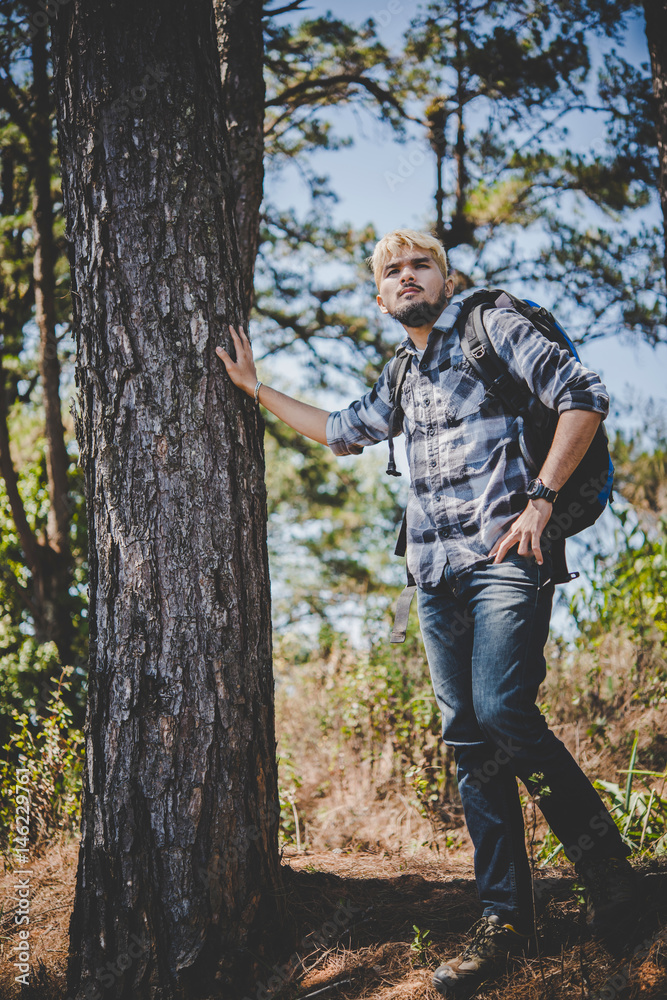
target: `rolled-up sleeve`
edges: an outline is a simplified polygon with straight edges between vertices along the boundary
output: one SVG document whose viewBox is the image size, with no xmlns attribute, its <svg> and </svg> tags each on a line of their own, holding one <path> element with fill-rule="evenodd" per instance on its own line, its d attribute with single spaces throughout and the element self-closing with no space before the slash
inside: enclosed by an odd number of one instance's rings
<svg viewBox="0 0 667 1000">
<path fill-rule="evenodd" d="M 365 446 L 374 444 L 387 439 L 389 420 L 391 412 L 387 375 L 389 364 L 383 370 L 378 381 L 372 390 L 343 410 L 330 413 L 327 422 L 326 429 L 327 443 L 335 455 L 360 454 Z"/>
<path fill-rule="evenodd" d="M 599 376 L 576 360 L 570 353 L 537 332 L 531 323 L 512 309 L 498 308 L 487 312 L 484 319 L 488 335 L 496 351 L 516 379 L 525 383 L 531 392 L 535 395 L 548 407 L 561 413 L 572 408 L 597 412 L 606 417 L 609 410 L 609 395 Z"/>
</svg>

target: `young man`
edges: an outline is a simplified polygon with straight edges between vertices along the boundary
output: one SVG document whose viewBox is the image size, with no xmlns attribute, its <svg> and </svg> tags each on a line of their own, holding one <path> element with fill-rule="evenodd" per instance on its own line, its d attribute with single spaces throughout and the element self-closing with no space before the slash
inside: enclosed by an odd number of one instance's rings
<svg viewBox="0 0 667 1000">
<path fill-rule="evenodd" d="M 512 951 L 524 945 L 533 929 L 532 895 L 517 777 L 536 795 L 546 818 L 587 889 L 589 922 L 594 932 L 605 935 L 636 896 L 634 872 L 626 859 L 628 852 L 606 807 L 568 751 L 549 729 L 535 702 L 546 668 L 543 649 L 548 633 L 553 593 L 550 552 L 540 543 L 557 493 L 580 462 L 608 408 L 608 395 L 598 376 L 537 333 L 530 323 L 512 309 L 493 309 L 485 313 L 488 336 L 512 375 L 560 415 L 552 445 L 540 471 L 529 469 L 521 449 L 522 419 L 486 402 L 485 389 L 464 358 L 456 323 L 461 304 L 449 303 L 454 290 L 442 244 L 427 234 L 401 229 L 384 236 L 370 259 L 378 289 L 377 306 L 405 327 L 405 346 L 414 356 L 401 393 L 411 483 L 407 515 L 407 563 L 418 586 L 419 619 L 437 701 L 442 713 L 444 742 L 454 747 L 459 789 L 475 853 L 475 873 L 483 911 L 463 952 L 436 970 L 433 984 L 444 996 L 470 997 Z M 295 429 L 343 454 L 360 453 L 365 446 L 387 439 L 390 410 L 387 365 L 371 392 L 342 411 L 330 413 L 297 401 L 258 382 L 248 337 L 231 329 L 237 361 L 221 348 L 216 349 L 234 383 Z"/>
</svg>

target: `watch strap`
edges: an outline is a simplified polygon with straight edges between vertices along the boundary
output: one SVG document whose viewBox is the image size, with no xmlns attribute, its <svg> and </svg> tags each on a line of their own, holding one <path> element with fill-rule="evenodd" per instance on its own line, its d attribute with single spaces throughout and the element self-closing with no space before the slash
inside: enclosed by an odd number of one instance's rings
<svg viewBox="0 0 667 1000">
<path fill-rule="evenodd" d="M 529 484 L 527 495 L 529 499 L 544 499 L 553 504 L 556 500 L 558 496 L 558 492 L 546 486 L 542 480 L 538 477 Z"/>
</svg>

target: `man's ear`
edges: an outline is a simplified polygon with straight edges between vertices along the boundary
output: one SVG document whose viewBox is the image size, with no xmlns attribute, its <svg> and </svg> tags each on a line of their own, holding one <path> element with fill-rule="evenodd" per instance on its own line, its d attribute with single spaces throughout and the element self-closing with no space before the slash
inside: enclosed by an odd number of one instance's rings
<svg viewBox="0 0 667 1000">
<path fill-rule="evenodd" d="M 380 294 L 378 294 L 376 298 L 377 304 L 383 314 L 388 314 L 388 310 Z"/>
<path fill-rule="evenodd" d="M 453 296 L 454 292 L 454 281 L 453 277 L 449 276 L 446 280 L 445 285 L 445 289 L 448 300 Z"/>
</svg>

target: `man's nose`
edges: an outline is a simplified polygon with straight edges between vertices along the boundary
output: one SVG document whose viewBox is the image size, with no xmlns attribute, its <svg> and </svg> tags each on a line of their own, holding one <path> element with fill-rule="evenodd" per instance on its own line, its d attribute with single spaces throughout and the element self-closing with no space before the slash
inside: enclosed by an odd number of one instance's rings
<svg viewBox="0 0 667 1000">
<path fill-rule="evenodd" d="M 400 280 L 401 284 L 415 283 L 415 277 L 414 272 L 412 268 L 405 268 L 401 274 Z"/>
</svg>

